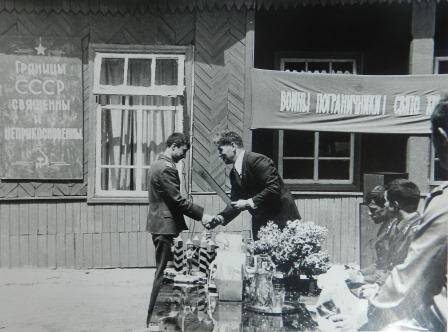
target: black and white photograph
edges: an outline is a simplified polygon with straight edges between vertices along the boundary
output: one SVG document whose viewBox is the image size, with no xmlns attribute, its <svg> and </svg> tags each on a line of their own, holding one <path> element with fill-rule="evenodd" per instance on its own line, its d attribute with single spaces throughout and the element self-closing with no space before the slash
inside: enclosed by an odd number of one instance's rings
<svg viewBox="0 0 448 332">
<path fill-rule="evenodd" d="M 447 331 L 448 147 L 448 0 L 0 0 L 0 331 L 22 332 L 171 331 L 191 332 L 374 331 Z"/>
</svg>

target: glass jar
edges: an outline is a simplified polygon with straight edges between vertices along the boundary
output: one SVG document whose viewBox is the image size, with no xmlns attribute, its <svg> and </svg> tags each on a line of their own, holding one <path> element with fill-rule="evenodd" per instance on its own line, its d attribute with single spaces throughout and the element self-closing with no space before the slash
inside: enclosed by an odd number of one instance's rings
<svg viewBox="0 0 448 332">
<path fill-rule="evenodd" d="M 282 313 L 283 308 L 284 304 L 286 291 L 285 288 L 285 282 L 284 278 L 283 273 L 279 272 L 276 272 L 273 276 L 272 280 L 273 288 L 272 313 Z"/>
<path fill-rule="evenodd" d="M 268 310 L 272 307 L 273 293 L 272 277 L 275 272 L 275 265 L 267 254 L 262 255 L 256 256 L 256 269 L 254 279 L 254 284 L 253 305 L 260 309 Z"/>
</svg>

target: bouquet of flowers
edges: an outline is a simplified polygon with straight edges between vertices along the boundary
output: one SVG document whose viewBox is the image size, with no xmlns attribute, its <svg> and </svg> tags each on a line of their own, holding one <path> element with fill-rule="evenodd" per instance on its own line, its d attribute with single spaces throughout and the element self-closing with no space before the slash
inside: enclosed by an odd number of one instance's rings
<svg viewBox="0 0 448 332">
<path fill-rule="evenodd" d="M 298 220 L 293 221 L 288 221 L 286 226 L 282 230 L 274 223 L 270 221 L 267 225 L 261 228 L 258 234 L 259 240 L 253 242 L 251 249 L 255 255 L 262 254 L 268 254 L 278 269 L 286 273 L 295 271 L 303 274 L 310 275 L 325 273 L 328 269 L 329 258 L 327 252 L 321 248 L 322 242 L 326 239 L 327 233 L 327 229 L 312 222 L 305 222 Z"/>
</svg>

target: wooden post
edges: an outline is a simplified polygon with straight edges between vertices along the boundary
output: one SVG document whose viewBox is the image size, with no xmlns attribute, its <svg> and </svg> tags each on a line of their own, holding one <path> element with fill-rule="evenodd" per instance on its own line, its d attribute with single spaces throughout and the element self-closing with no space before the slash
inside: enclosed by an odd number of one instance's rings
<svg viewBox="0 0 448 332">
<path fill-rule="evenodd" d="M 246 49 L 245 72 L 245 82 L 244 105 L 244 122 L 243 126 L 244 130 L 243 137 L 243 142 L 246 149 L 252 151 L 252 133 L 250 129 L 252 120 L 252 98 L 251 96 L 252 92 L 251 77 L 250 72 L 253 67 L 254 69 L 254 44 L 255 14 L 255 10 L 248 10 L 246 14 Z"/>
<path fill-rule="evenodd" d="M 411 25 L 412 39 L 410 46 L 409 69 L 409 74 L 433 74 L 434 42 L 433 38 L 435 29 L 435 20 L 436 2 L 414 2 L 412 10 L 412 21 Z M 417 184 L 422 192 L 429 191 L 429 181 L 428 181 L 430 162 L 430 141 L 429 137 L 410 136 L 408 140 L 407 145 L 407 153 L 406 158 L 407 172 L 409 175 L 409 179 Z"/>
</svg>

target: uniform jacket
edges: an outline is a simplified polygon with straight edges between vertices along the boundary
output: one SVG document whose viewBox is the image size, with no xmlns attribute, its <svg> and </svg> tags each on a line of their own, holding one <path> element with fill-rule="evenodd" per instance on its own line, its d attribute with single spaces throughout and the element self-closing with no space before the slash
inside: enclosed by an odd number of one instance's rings
<svg viewBox="0 0 448 332">
<path fill-rule="evenodd" d="M 285 226 L 287 220 L 296 220 L 301 218 L 291 194 L 284 184 L 276 169 L 272 160 L 265 156 L 257 153 L 245 151 L 242 164 L 242 174 L 241 178 L 234 168 L 230 171 L 231 193 L 231 200 L 246 199 L 252 198 L 256 208 L 248 210 L 252 216 L 252 227 L 254 233 L 258 232 L 259 227 L 264 225 L 270 220 L 274 221 L 281 227 Z M 224 224 L 230 223 L 240 212 L 229 205 L 220 213 L 224 218 Z"/>
<path fill-rule="evenodd" d="M 377 236 L 375 243 L 376 259 L 375 266 L 376 264 L 376 269 L 385 270 L 388 265 L 388 257 L 390 249 L 391 236 L 393 228 L 393 226 L 396 221 L 397 220 L 393 218 L 386 221 L 382 222 L 378 231 Z"/>
<path fill-rule="evenodd" d="M 172 159 L 164 155 L 160 155 L 156 161 L 152 164 L 147 176 L 147 187 L 149 198 L 149 203 L 147 221 L 147 231 L 153 234 L 164 234 L 177 235 L 182 231 L 188 229 L 185 222 L 184 215 L 197 220 L 201 220 L 203 213 L 203 208 L 193 203 L 189 200 L 181 195 L 180 190 L 180 180 L 177 168 Z"/>
<path fill-rule="evenodd" d="M 417 225 L 421 222 L 421 217 L 419 213 L 415 212 L 407 218 L 400 220 L 394 224 L 392 230 L 393 234 L 391 238 L 389 249 L 389 254 L 387 270 L 391 270 L 395 266 L 402 263 L 405 259 L 407 255 L 410 244 L 414 236 Z"/>
</svg>

